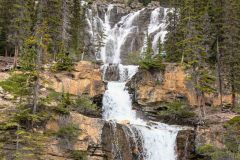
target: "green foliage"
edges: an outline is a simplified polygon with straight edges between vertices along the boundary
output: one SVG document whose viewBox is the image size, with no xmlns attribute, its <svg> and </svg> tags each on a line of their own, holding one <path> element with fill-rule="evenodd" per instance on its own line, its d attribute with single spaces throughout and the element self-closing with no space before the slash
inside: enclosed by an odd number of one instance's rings
<svg viewBox="0 0 240 160">
<path fill-rule="evenodd" d="M 211 145 L 207 144 L 199 148 L 198 149 L 198 153 L 201 154 L 210 156 L 212 159 L 213 160 L 226 160 L 224 159 L 238 160 L 240 157 L 240 116 L 237 116 L 225 123 L 224 127 L 226 128 L 226 132 L 222 134 L 224 134 L 224 145 L 226 146 L 225 149 L 221 149 L 215 148 Z"/>
<path fill-rule="evenodd" d="M 144 53 L 143 57 L 140 57 L 139 61 L 137 58 L 137 62 L 139 66 L 141 69 L 150 70 L 157 70 L 164 71 L 165 69 L 165 65 L 163 64 L 162 51 L 163 51 L 162 49 L 162 45 L 160 42 L 159 47 L 159 52 L 161 52 L 162 53 L 160 53 L 156 55 L 155 56 L 152 48 L 152 43 L 148 35 L 147 39 L 147 43 L 146 46 L 147 44 L 146 51 Z"/>
<path fill-rule="evenodd" d="M 56 65 L 55 63 L 52 67 L 52 71 L 56 72 L 59 71 L 69 71 L 73 70 L 73 64 L 74 66 L 72 59 L 68 56 L 64 54 L 58 54 L 57 59 Z"/>
<path fill-rule="evenodd" d="M 73 109 L 79 112 L 79 113 L 88 114 L 98 114 L 99 112 L 99 110 L 97 106 L 92 101 L 88 96 L 84 96 L 84 95 L 79 97 L 75 100 L 75 104 Z"/>
<path fill-rule="evenodd" d="M 216 151 L 216 148 L 210 144 L 206 144 L 197 148 L 197 153 L 199 154 L 206 155 L 210 155 Z"/>
<path fill-rule="evenodd" d="M 26 130 L 21 129 L 16 131 L 16 135 L 20 138 L 15 141 L 18 142 L 20 146 L 20 147 L 16 152 L 15 158 L 20 160 L 25 159 L 40 159 L 43 152 L 44 143 L 43 143 L 46 138 L 43 134 L 35 132 L 28 131 Z"/>
<path fill-rule="evenodd" d="M 32 108 L 26 105 L 19 105 L 21 106 L 17 106 L 17 108 L 18 112 L 16 113 L 14 118 L 16 122 L 20 123 L 25 125 L 31 123 L 35 124 L 36 123 L 41 123 L 46 121 L 50 118 L 50 114 L 45 110 L 40 110 L 40 109 L 39 107 L 39 112 L 38 112 L 35 114 L 32 113 Z"/>
<path fill-rule="evenodd" d="M 200 76 L 199 81 L 198 85 L 197 83 L 195 87 L 200 91 L 206 93 L 213 93 L 217 90 L 214 87 L 215 81 L 216 83 L 216 79 L 211 73 L 210 74 L 208 70 L 203 69 L 200 73 L 199 78 Z"/>
<path fill-rule="evenodd" d="M 71 7 L 71 12 L 72 16 L 70 20 L 70 24 L 71 28 L 69 34 L 70 32 L 71 37 L 72 37 L 70 41 L 71 52 L 80 57 L 81 54 L 84 54 L 85 50 L 84 37 L 85 39 L 85 31 L 84 29 L 86 24 L 85 17 L 85 6 L 81 6 L 81 2 L 77 0 L 73 0 L 73 3 Z"/>
<path fill-rule="evenodd" d="M 23 51 L 24 52 L 21 57 L 20 62 L 21 69 L 26 70 L 33 71 L 36 67 L 36 54 L 37 56 L 36 52 L 36 48 L 34 47 L 30 48 L 24 48 Z"/>
<path fill-rule="evenodd" d="M 51 105 L 49 106 L 52 107 L 54 112 L 60 114 L 65 115 L 69 115 L 70 111 L 70 108 L 73 103 L 73 100 L 71 98 L 69 93 L 60 93 L 53 91 L 49 91 L 49 93 L 46 98 L 45 100 L 45 104 L 47 105 Z M 54 105 L 52 104 L 53 102 L 54 104 Z"/>
<path fill-rule="evenodd" d="M 228 121 L 225 125 L 227 132 L 226 132 L 224 137 L 225 141 L 225 145 L 227 146 L 228 150 L 234 153 L 240 153 L 240 116 L 237 116 Z"/>
<path fill-rule="evenodd" d="M 234 160 L 238 160 L 236 156 L 238 155 L 235 155 L 232 153 L 228 151 L 220 150 L 221 151 L 217 151 L 212 154 L 212 157 L 211 155 L 212 160 L 227 160 L 225 159 Z"/>
<path fill-rule="evenodd" d="M 61 138 L 65 139 L 69 141 L 73 141 L 76 140 L 80 133 L 80 131 L 78 125 L 71 123 L 67 123 L 69 124 L 64 124 L 66 125 L 62 126 L 61 127 L 57 133 L 55 134 L 60 138 Z"/>
<path fill-rule="evenodd" d="M 138 64 L 141 69 L 150 70 L 158 70 L 163 71 L 165 70 L 165 66 L 162 62 L 162 60 L 161 55 L 156 55 L 158 56 L 154 57 L 147 56 L 141 60 L 140 60 Z"/>
<path fill-rule="evenodd" d="M 159 115 L 166 116 L 170 116 L 177 120 L 178 119 L 182 119 L 195 117 L 196 116 L 194 112 L 192 112 L 190 108 L 184 103 L 180 101 L 174 101 L 172 102 L 167 104 L 167 109 L 159 112 Z"/>
<path fill-rule="evenodd" d="M 84 151 L 75 150 L 71 152 L 71 158 L 74 160 L 86 160 L 89 158 L 87 157 L 88 155 L 86 151 Z"/>
<path fill-rule="evenodd" d="M 31 83 L 33 79 L 32 75 L 27 73 L 25 74 L 13 74 L 11 77 L 4 81 L 0 82 L 0 85 L 3 89 L 11 94 L 12 94 L 17 97 L 20 96 L 20 97 L 28 95 L 31 93 L 31 88 L 32 84 Z"/>
<path fill-rule="evenodd" d="M 139 65 L 139 64 L 142 59 L 141 54 L 140 56 L 140 52 L 132 52 L 128 54 L 127 62 L 128 64 Z"/>
</svg>

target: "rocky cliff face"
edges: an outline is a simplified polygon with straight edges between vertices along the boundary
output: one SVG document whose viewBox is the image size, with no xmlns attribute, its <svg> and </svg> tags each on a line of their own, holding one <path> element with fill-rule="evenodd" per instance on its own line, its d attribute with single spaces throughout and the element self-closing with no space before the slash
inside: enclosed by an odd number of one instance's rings
<svg viewBox="0 0 240 160">
<path fill-rule="evenodd" d="M 220 111 L 219 107 L 220 103 L 218 95 L 207 95 L 206 110 L 206 115 L 204 119 L 204 124 L 199 124 L 198 115 L 199 109 L 197 108 L 197 104 L 196 95 L 191 81 L 188 77 L 188 73 L 182 68 L 174 64 L 167 64 L 166 67 L 165 72 L 151 72 L 144 70 L 140 70 L 133 78 L 128 84 L 130 91 L 133 95 L 134 100 L 135 104 L 135 108 L 143 111 L 146 117 L 153 120 L 165 122 L 163 118 L 158 112 L 165 109 L 165 104 L 177 100 L 184 101 L 188 103 L 196 114 L 192 119 L 186 121 L 182 118 L 183 119 L 174 120 L 174 117 L 169 117 L 171 124 L 176 124 L 194 126 L 195 130 L 179 131 L 177 141 L 178 151 L 178 156 L 182 158 L 179 158 L 185 160 L 192 159 L 196 159 L 195 150 L 197 148 L 209 144 L 221 149 L 225 148 L 224 141 L 224 134 L 227 132 L 224 126 L 225 123 L 237 115 L 238 114 L 232 113 L 225 113 Z M 223 99 L 223 103 L 226 105 L 231 103 L 231 100 L 228 95 L 224 95 Z"/>
<path fill-rule="evenodd" d="M 143 106 L 148 106 L 152 105 L 157 106 L 162 102 L 171 101 L 177 98 L 182 99 L 186 99 L 192 106 L 196 105 L 196 99 L 192 85 L 187 80 L 187 75 L 182 68 L 173 64 L 168 64 L 164 73 L 160 72 L 152 72 L 154 73 L 144 70 L 140 70 L 131 81 L 129 84 L 130 89 L 135 92 L 134 93 L 135 102 Z"/>
<path fill-rule="evenodd" d="M 154 71 L 150 72 L 145 70 L 140 70 L 132 79 L 128 84 L 130 90 L 134 96 L 134 101 L 137 106 L 141 106 L 142 110 L 149 113 L 153 113 L 159 111 L 163 107 L 166 102 L 171 102 L 177 100 L 186 101 L 195 110 L 197 105 L 197 100 L 193 84 L 190 80 L 187 72 L 181 67 L 175 64 L 166 64 L 166 68 L 164 72 L 158 72 Z M 220 106 L 220 101 L 218 95 L 211 94 L 213 95 L 207 95 L 206 101 L 206 105 L 210 107 L 211 106 Z M 229 95 L 223 95 L 223 104 L 230 104 L 231 100 Z"/>
<path fill-rule="evenodd" d="M 101 143 L 101 136 L 102 130 L 104 123 L 105 122 L 100 119 L 94 118 L 90 118 L 80 114 L 73 112 L 72 112 L 69 117 L 55 117 L 55 119 L 48 122 L 46 126 L 46 130 L 48 131 L 52 131 L 57 132 L 63 123 L 70 122 L 75 124 L 79 127 L 80 133 L 78 136 L 76 141 L 75 141 L 70 145 L 64 145 L 64 147 L 61 143 L 61 139 L 57 138 L 49 138 L 47 143 L 46 144 L 46 159 L 59 160 L 64 160 L 71 159 L 69 153 L 69 151 L 83 151 L 88 153 L 88 159 L 91 160 L 100 160 L 104 159 L 105 154 L 104 154 Z"/>
<path fill-rule="evenodd" d="M 46 85 L 46 88 L 51 88 L 55 90 L 57 92 L 62 92 L 69 93 L 75 95 L 79 95 L 86 94 L 93 98 L 103 97 L 102 96 L 105 90 L 105 85 L 103 81 L 102 80 L 102 73 L 100 69 L 100 66 L 95 64 L 88 61 L 82 61 L 78 63 L 77 64 L 72 72 L 68 72 L 58 73 L 54 74 L 46 72 L 45 77 L 48 82 Z"/>
</svg>

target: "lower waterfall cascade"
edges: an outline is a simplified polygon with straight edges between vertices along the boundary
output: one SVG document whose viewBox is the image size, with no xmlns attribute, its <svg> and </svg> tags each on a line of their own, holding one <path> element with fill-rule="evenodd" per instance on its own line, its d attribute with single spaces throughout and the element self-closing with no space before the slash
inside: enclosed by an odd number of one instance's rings
<svg viewBox="0 0 240 160">
<path fill-rule="evenodd" d="M 140 118 L 132 107 L 132 97 L 126 89 L 126 83 L 138 72 L 138 66 L 121 64 L 121 56 L 126 50 L 126 46 L 128 53 L 132 51 L 137 38 L 133 35 L 141 34 L 140 28 L 137 24 L 137 22 L 145 10 L 145 8 L 135 11 L 121 17 L 120 21 L 114 25 L 110 22 L 112 10 L 114 10 L 114 4 L 109 4 L 106 10 L 104 18 L 97 17 L 98 15 L 92 18 L 88 18 L 89 32 L 92 36 L 97 36 L 97 34 L 92 34 L 97 30 L 104 33 L 105 37 L 103 41 L 104 45 L 100 48 L 100 53 L 96 55 L 96 59 L 101 60 L 104 64 L 102 68 L 103 72 L 103 80 L 108 82 L 107 89 L 103 97 L 103 119 L 107 121 L 111 124 L 113 135 L 115 135 L 116 130 L 115 128 L 117 123 L 124 125 L 128 130 L 131 136 L 140 138 L 142 145 L 139 158 L 137 159 L 152 160 L 176 160 L 177 156 L 175 152 L 176 148 L 176 138 L 180 128 L 175 126 L 171 126 L 158 122 L 146 121 Z M 163 41 L 166 34 L 166 20 L 167 8 L 159 7 L 152 10 L 149 19 L 150 19 L 149 23 L 144 32 L 145 37 L 143 43 L 139 49 L 143 52 L 144 50 L 147 36 L 152 36 L 153 50 L 156 54 L 157 50 L 158 41 Z M 118 69 L 116 71 L 118 76 L 118 80 L 108 80 L 106 77 L 108 73 L 106 71 L 111 65 L 115 65 Z M 113 144 L 113 149 L 114 159 L 119 160 L 124 160 L 118 150 L 118 144 Z M 89 9 L 87 17 L 92 16 L 92 11 Z M 130 40 L 130 43 L 126 42 Z"/>
<path fill-rule="evenodd" d="M 132 103 L 131 96 L 125 88 L 126 80 L 124 81 L 112 81 L 108 82 L 107 90 L 104 95 L 103 100 L 103 118 L 108 121 L 112 123 L 118 123 L 123 124 L 123 122 L 127 122 L 129 124 L 124 124 L 130 128 L 134 127 L 141 136 L 143 143 L 143 150 L 142 157 L 146 160 L 176 160 L 177 158 L 176 153 L 175 155 L 176 143 L 175 145 L 176 138 L 179 128 L 156 122 L 148 122 L 141 119 L 137 117 L 136 111 L 132 109 Z M 137 66 L 133 67 L 124 66 L 130 70 L 127 72 L 131 73 L 136 70 Z M 128 77 L 128 79 L 132 77 Z"/>
</svg>

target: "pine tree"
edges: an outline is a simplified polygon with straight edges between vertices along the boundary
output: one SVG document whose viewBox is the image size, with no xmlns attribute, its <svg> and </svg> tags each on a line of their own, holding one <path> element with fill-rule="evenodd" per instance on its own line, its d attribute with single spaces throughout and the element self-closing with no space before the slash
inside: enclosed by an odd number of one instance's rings
<svg viewBox="0 0 240 160">
<path fill-rule="evenodd" d="M 31 16 L 29 8 L 30 7 L 32 7 L 28 5 L 31 4 L 31 0 L 14 0 L 9 3 L 12 3 L 11 14 L 12 18 L 10 21 L 9 27 L 8 28 L 7 39 L 8 43 L 14 46 L 14 65 L 16 68 L 17 62 L 17 60 L 22 49 L 24 41 L 31 33 Z"/>
<path fill-rule="evenodd" d="M 240 25 L 240 2 L 237 0 L 228 0 L 230 1 L 225 1 L 224 8 L 224 17 L 223 30 L 224 30 L 222 47 L 223 49 L 223 63 L 225 76 L 231 89 L 232 99 L 232 107 L 236 107 L 236 95 L 240 90 L 240 80 L 239 82 L 240 76 Z"/>
<path fill-rule="evenodd" d="M 183 39 L 183 34 L 180 29 L 179 25 L 180 21 L 180 5 L 179 0 L 171 0 L 170 3 L 171 6 L 173 6 L 171 10 L 170 8 L 168 11 L 167 18 L 167 30 L 168 32 L 166 36 L 166 40 L 164 44 L 164 46 L 166 53 L 166 61 L 171 62 L 180 62 L 181 60 L 182 53 L 180 52 L 182 51 L 180 45 L 177 43 Z"/>
<path fill-rule="evenodd" d="M 8 25 L 10 24 L 11 16 L 10 11 L 11 13 L 12 3 L 5 0 L 0 0 L 0 55 L 6 55 L 7 57 L 9 50 L 10 50 L 8 45 L 7 42 L 7 38 L 8 28 L 9 30 Z"/>
<path fill-rule="evenodd" d="M 209 51 L 208 60 L 209 66 L 216 66 L 218 83 L 218 91 L 221 105 L 220 103 L 220 105 L 223 110 L 223 101 L 224 83 L 223 78 L 224 72 L 222 64 L 223 60 L 222 61 L 222 56 L 223 50 L 221 46 L 222 45 L 223 37 L 223 11 L 224 5 L 223 0 L 210 0 L 209 5 L 208 11 L 210 22 L 210 26 L 208 26 L 209 38 L 210 39 L 208 42 L 209 47 Z"/>
<path fill-rule="evenodd" d="M 46 63 L 49 58 L 51 57 L 55 60 L 58 53 L 60 53 L 62 49 L 62 27 L 63 23 L 62 14 L 62 7 L 63 3 L 62 0 L 42 0 L 42 17 L 41 15 L 42 22 L 45 26 L 46 27 L 44 33 L 46 36 L 47 34 L 49 38 L 48 41 L 44 42 L 47 46 L 42 57 L 43 63 Z"/>
<path fill-rule="evenodd" d="M 183 39 L 179 43 L 182 51 L 181 62 L 183 64 L 188 68 L 192 70 L 191 78 L 194 84 L 198 102 L 198 105 L 200 109 L 199 117 L 203 118 L 205 114 L 205 94 L 210 92 L 214 92 L 212 85 L 215 80 L 210 71 L 208 71 L 208 64 L 207 62 L 209 46 L 207 45 L 209 40 L 209 34 L 206 26 L 210 25 L 208 13 L 208 8 L 209 4 L 208 0 L 198 1 L 194 1 L 194 3 L 190 0 L 185 0 L 180 10 L 180 20 L 179 24 L 180 30 L 183 34 Z"/>
<path fill-rule="evenodd" d="M 71 9 L 72 13 L 72 17 L 70 21 L 70 33 L 71 37 L 70 46 L 73 53 L 78 57 L 80 57 L 77 59 L 80 59 L 81 54 L 82 56 L 81 60 L 82 59 L 84 58 L 85 47 L 84 40 L 85 32 L 84 34 L 85 22 L 85 10 L 84 6 L 81 5 L 81 1 L 77 0 L 73 0 L 72 8 Z"/>
</svg>

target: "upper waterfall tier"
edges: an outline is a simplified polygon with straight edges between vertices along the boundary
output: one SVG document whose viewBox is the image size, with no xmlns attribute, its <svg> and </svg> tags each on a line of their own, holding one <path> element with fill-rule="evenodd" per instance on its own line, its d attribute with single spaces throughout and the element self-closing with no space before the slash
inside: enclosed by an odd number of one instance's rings
<svg viewBox="0 0 240 160">
<path fill-rule="evenodd" d="M 152 40 L 154 53 L 158 53 L 158 46 L 159 42 L 164 40 L 166 33 L 166 22 L 167 8 L 160 7 L 152 8 L 143 8 L 139 10 L 135 11 L 128 10 L 124 8 L 120 7 L 116 5 L 111 4 L 106 7 L 99 5 L 93 9 L 89 9 L 87 13 L 87 18 L 89 41 L 89 45 L 96 54 L 97 59 L 103 61 L 106 65 L 107 63 L 114 64 L 119 64 L 117 63 L 127 64 L 127 60 L 129 56 L 129 53 L 136 52 L 143 52 L 146 46 L 146 42 L 147 36 Z"/>
</svg>

